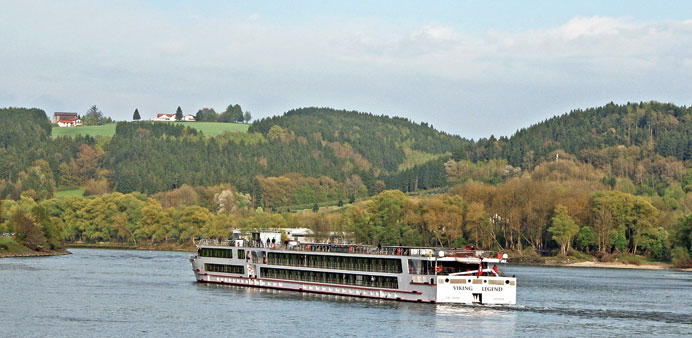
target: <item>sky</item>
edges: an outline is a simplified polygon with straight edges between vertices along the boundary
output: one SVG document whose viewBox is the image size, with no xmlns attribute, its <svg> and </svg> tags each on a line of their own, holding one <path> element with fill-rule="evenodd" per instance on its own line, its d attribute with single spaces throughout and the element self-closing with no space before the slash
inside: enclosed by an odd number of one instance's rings
<svg viewBox="0 0 692 338">
<path fill-rule="evenodd" d="M 136 107 L 145 120 L 159 113 L 174 113 L 179 105 L 187 115 L 205 107 L 221 112 L 230 104 L 239 104 L 256 118 L 278 115 L 295 108 L 317 106 L 405 117 L 417 122 L 428 122 L 438 129 L 467 138 L 509 136 L 519 129 L 571 110 L 600 106 L 609 102 L 622 103 L 654 100 L 690 106 L 692 85 L 692 1 L 355 1 L 10 1 L 0 0 L 0 107 L 38 107 L 51 116 L 56 110 L 83 113 L 94 104 L 114 120 L 130 120 Z"/>
</svg>

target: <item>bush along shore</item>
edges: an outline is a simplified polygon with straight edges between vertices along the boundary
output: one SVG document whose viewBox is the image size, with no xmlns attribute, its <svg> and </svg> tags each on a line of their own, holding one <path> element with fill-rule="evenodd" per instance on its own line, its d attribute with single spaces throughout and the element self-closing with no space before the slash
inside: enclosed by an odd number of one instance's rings
<svg viewBox="0 0 692 338">
<path fill-rule="evenodd" d="M 166 242 L 153 244 L 151 243 L 145 243 L 137 245 L 122 243 L 101 242 L 99 243 L 66 243 L 66 248 L 82 248 L 105 249 L 139 250 L 173 251 L 195 251 L 196 247 L 191 242 L 179 243 L 172 242 L 171 244 Z"/>
<path fill-rule="evenodd" d="M 0 258 L 15 257 L 27 257 L 50 256 L 70 254 L 71 253 L 61 248 L 58 248 L 50 250 L 32 250 L 23 245 L 16 242 L 13 238 L 9 237 L 0 237 Z"/>
<path fill-rule="evenodd" d="M 560 254 L 552 256 L 544 256 L 539 254 L 532 250 L 526 250 L 524 251 L 514 251 L 509 253 L 510 258 L 509 263 L 518 265 L 553 266 L 585 268 L 610 268 L 633 269 L 643 269 L 654 270 L 673 269 L 685 271 L 692 271 L 689 267 L 681 266 L 677 266 L 668 262 L 652 261 L 643 256 L 639 256 L 624 254 L 603 254 L 598 252 L 593 255 L 571 250 L 566 254 Z"/>
</svg>

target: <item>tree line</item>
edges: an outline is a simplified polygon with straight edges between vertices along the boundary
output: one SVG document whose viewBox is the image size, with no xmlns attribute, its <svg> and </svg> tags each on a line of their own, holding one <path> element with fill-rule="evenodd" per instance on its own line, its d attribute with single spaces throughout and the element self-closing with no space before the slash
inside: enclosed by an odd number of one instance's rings
<svg viewBox="0 0 692 338">
<path fill-rule="evenodd" d="M 198 110 L 195 116 L 195 121 L 202 122 L 222 122 L 227 123 L 231 122 L 238 123 L 248 123 L 252 119 L 252 115 L 250 111 L 243 111 L 240 105 L 236 104 L 230 104 L 223 113 L 218 113 L 212 108 L 203 108 Z"/>
<path fill-rule="evenodd" d="M 25 195 L 17 201 L 4 201 L 0 207 L 4 222 L 0 222 L 0 232 L 15 232 L 20 241 L 36 248 L 61 246 L 63 241 L 74 243 L 112 242 L 133 244 L 182 243 L 201 236 L 227 238 L 234 228 L 249 230 L 303 226 L 312 229 L 316 237 L 326 239 L 336 234 L 358 243 L 390 245 L 466 247 L 525 252 L 557 251 L 564 253 L 583 252 L 602 257 L 612 255 L 643 255 L 656 260 L 672 260 L 679 265 L 689 264 L 692 238 L 692 215 L 682 216 L 674 211 L 661 209 L 656 201 L 607 188 L 598 182 L 574 178 L 557 182 L 548 176 L 531 177 L 523 175 L 495 185 L 469 181 L 454 186 L 445 194 L 409 198 L 399 190 L 385 190 L 369 199 L 339 208 L 326 208 L 318 211 L 276 212 L 252 206 L 251 197 L 227 185 L 207 187 L 191 187 L 186 185 L 173 191 L 147 196 L 140 193 L 110 193 L 88 197 L 54 198 L 37 202 Z M 550 171 L 565 170 L 556 165 Z"/>
</svg>

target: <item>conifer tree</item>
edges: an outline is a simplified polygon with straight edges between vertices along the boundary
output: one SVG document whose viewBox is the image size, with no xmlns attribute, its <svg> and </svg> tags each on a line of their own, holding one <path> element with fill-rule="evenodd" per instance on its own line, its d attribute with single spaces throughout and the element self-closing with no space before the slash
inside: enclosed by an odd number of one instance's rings
<svg viewBox="0 0 692 338">
<path fill-rule="evenodd" d="M 139 121 L 141 118 L 140 113 L 139 115 L 138 109 L 135 109 L 133 116 L 132 120 L 133 119 L 135 121 Z"/>
<path fill-rule="evenodd" d="M 95 104 L 89 108 L 84 117 L 83 120 L 84 125 L 98 125 L 102 124 L 102 121 L 104 118 L 102 113 Z"/>
<path fill-rule="evenodd" d="M 175 117 L 176 121 L 181 121 L 183 118 L 183 114 L 182 110 L 180 106 L 179 105 L 176 111 Z"/>
</svg>

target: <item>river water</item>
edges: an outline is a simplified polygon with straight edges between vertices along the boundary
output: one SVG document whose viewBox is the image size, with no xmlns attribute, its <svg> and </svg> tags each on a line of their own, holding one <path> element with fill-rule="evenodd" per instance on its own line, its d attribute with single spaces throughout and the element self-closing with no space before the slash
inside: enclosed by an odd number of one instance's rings
<svg viewBox="0 0 692 338">
<path fill-rule="evenodd" d="M 113 250 L 71 249 L 72 255 L 47 257 L 0 259 L 0 336 L 7 337 L 89 337 L 166 336 L 195 337 L 213 335 L 226 337 L 283 336 L 317 337 L 332 336 L 447 337 L 467 335 L 480 336 L 692 336 L 692 272 L 514 266 L 507 266 L 503 272 L 518 277 L 517 305 L 509 307 L 485 307 L 423 304 L 361 299 L 196 283 L 186 253 Z"/>
</svg>

